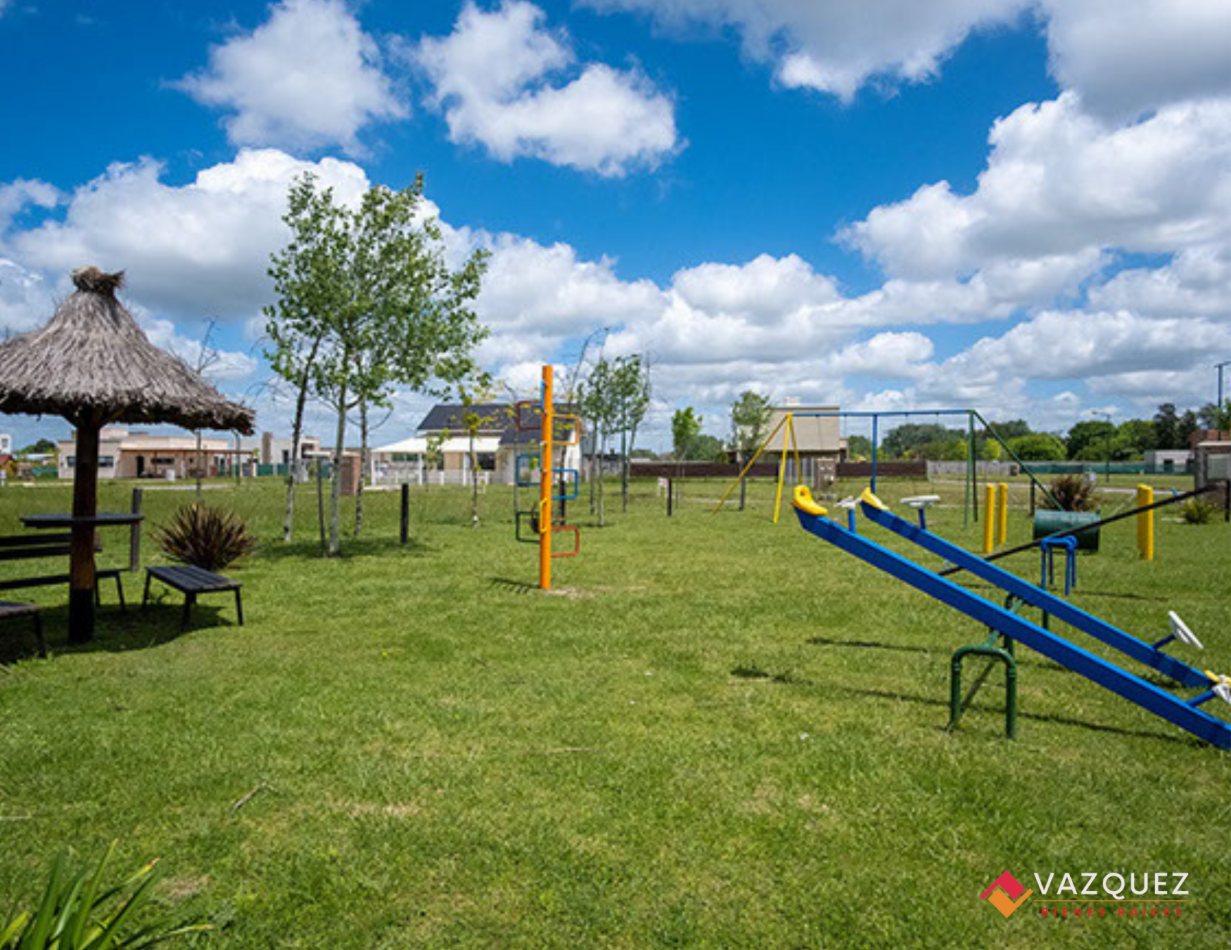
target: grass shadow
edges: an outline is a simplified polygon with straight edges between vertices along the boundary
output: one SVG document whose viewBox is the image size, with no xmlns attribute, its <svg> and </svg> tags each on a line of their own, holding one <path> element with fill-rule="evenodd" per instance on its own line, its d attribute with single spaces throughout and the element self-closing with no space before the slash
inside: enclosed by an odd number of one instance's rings
<svg viewBox="0 0 1231 950">
<path fill-rule="evenodd" d="M 912 646 L 861 640 L 843 640 L 820 637 L 809 637 L 805 642 L 812 645 L 829 646 L 869 649 L 876 649 L 889 651 L 922 654 L 927 655 L 934 652 L 926 647 Z"/>
<path fill-rule="evenodd" d="M 1018 719 L 1084 729 L 1089 731 L 1168 742 L 1197 748 L 1206 745 L 1194 737 L 1169 735 L 1165 733 L 1124 728 L 1055 714 L 1043 714 L 1024 712 L 1019 709 Z M 949 709 L 948 700 L 886 690 L 865 689 L 841 685 L 825 685 L 824 689 L 862 697 L 888 700 Z M 1003 717 L 1003 706 L 979 704 L 966 707 L 963 717 L 969 716 L 971 712 L 985 712 Z M 946 725 L 938 728 L 942 731 L 949 731 Z"/>
<path fill-rule="evenodd" d="M 106 604 L 96 611 L 94 640 L 84 644 L 70 643 L 68 636 L 68 608 L 66 604 L 43 609 L 42 614 L 45 638 L 50 656 L 107 652 L 116 653 L 155 648 L 174 641 L 185 634 L 213 627 L 235 626 L 237 622 L 233 608 L 228 612 L 228 603 L 213 604 L 200 602 L 193 608 L 191 622 L 187 630 L 181 631 L 182 601 L 152 597 L 148 605 L 142 607 L 138 601 L 121 611 L 118 605 Z M 0 666 L 9 665 L 19 660 L 36 658 L 37 649 L 33 633 L 15 622 L 5 626 L 5 635 L 0 640 Z"/>
<path fill-rule="evenodd" d="M 404 546 L 397 538 L 342 538 L 340 560 L 358 557 L 400 554 L 415 557 L 427 556 L 434 550 L 430 545 L 411 537 Z M 319 540 L 315 539 L 311 541 L 275 542 L 263 542 L 251 559 L 256 562 L 267 560 L 275 562 L 290 560 L 325 560 Z"/>
<path fill-rule="evenodd" d="M 804 685 L 807 681 L 799 679 L 789 672 L 774 674 L 764 670 L 755 665 L 748 665 L 740 664 L 730 670 L 730 675 L 735 678 L 753 681 L 765 681 L 775 683 Z"/>
<path fill-rule="evenodd" d="M 539 593 L 539 586 L 526 583 L 518 580 L 499 577 L 494 577 L 489 579 L 490 586 L 508 593 L 523 594 Z"/>
</svg>

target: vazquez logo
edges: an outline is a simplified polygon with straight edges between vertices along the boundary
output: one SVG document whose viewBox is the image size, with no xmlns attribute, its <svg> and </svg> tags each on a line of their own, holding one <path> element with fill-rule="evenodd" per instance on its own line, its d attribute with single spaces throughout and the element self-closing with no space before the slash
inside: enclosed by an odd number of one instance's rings
<svg viewBox="0 0 1231 950">
<path fill-rule="evenodd" d="M 1005 918 L 1009 917 L 1033 894 L 1033 890 L 1026 890 L 1009 871 L 1004 871 L 980 896 L 980 900 L 988 900 Z"/>
</svg>

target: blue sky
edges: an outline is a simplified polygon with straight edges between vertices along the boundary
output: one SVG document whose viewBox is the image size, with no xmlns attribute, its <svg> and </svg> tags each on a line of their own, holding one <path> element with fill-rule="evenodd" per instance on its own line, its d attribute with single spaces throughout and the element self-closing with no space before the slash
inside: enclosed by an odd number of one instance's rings
<svg viewBox="0 0 1231 950">
<path fill-rule="evenodd" d="M 196 5 L 0 0 L 0 81 L 6 141 L 0 152 L 0 329 L 21 333 L 47 319 L 72 267 L 91 262 L 129 272 L 128 301 L 154 340 L 191 358 L 206 318 L 217 317 L 217 385 L 256 404 L 261 428 L 285 429 L 289 407 L 263 388 L 259 309 L 270 298 L 264 263 L 280 242 L 280 201 L 293 175 L 312 168 L 349 196 L 374 183 L 401 186 L 422 170 L 454 254 L 488 246 L 494 258 L 479 310 L 494 331 L 482 354 L 488 367 L 514 386 L 529 388 L 542 361 L 567 361 L 593 329 L 608 327 L 607 353 L 646 352 L 656 365 L 656 405 L 649 439 L 660 443 L 672 408 L 694 404 L 720 434 L 727 404 L 744 387 L 852 408 L 964 406 L 1061 429 L 1094 410 L 1147 415 L 1159 401 L 1195 404 L 1213 399 L 1213 363 L 1231 354 L 1231 8 L 1212 0 L 1143 0 L 1128 9 L 1107 0 L 873 0 L 860 4 L 766 0 L 602 0 L 491 3 L 314 0 Z M 391 441 L 413 430 L 424 400 L 404 393 L 376 441 Z M 0 419 L 18 440 L 65 431 L 56 421 Z"/>
</svg>

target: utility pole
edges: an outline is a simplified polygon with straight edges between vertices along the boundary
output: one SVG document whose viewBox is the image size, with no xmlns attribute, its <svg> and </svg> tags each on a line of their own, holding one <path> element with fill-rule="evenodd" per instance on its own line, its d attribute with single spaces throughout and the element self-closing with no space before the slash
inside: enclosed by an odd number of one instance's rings
<svg viewBox="0 0 1231 950">
<path fill-rule="evenodd" d="M 1224 368 L 1231 364 L 1231 360 L 1227 360 L 1214 365 L 1218 375 L 1217 397 L 1216 408 L 1218 414 L 1216 417 L 1218 424 L 1219 433 L 1218 438 L 1222 440 L 1222 415 L 1224 411 L 1224 403 L 1223 374 Z"/>
</svg>

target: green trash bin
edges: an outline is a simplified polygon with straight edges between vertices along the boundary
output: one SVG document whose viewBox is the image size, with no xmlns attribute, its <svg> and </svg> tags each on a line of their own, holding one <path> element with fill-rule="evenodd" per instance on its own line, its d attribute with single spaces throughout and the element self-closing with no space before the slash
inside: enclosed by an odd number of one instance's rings
<svg viewBox="0 0 1231 950">
<path fill-rule="evenodd" d="M 1084 525 L 1090 525 L 1100 520 L 1101 516 L 1098 512 L 1074 512 L 1044 509 L 1036 510 L 1033 528 L 1033 536 L 1035 540 Z M 1091 527 L 1076 533 L 1079 550 L 1097 552 L 1099 548 L 1099 527 Z"/>
</svg>

